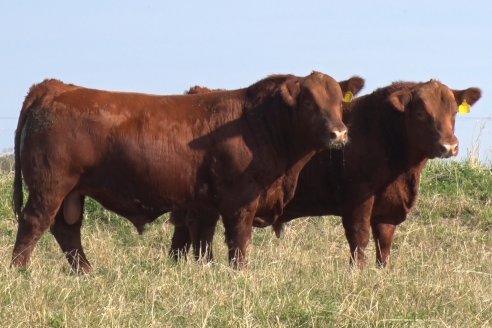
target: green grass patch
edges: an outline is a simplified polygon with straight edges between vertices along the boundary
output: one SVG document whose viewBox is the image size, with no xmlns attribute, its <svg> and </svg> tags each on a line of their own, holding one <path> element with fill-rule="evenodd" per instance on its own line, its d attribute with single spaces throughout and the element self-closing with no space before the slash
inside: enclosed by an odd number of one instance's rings
<svg viewBox="0 0 492 328">
<path fill-rule="evenodd" d="M 476 164 L 472 162 L 459 162 L 431 161 L 426 167 L 422 175 L 421 192 L 418 206 L 414 211 L 414 216 L 420 217 L 425 221 L 434 221 L 443 219 L 458 220 L 464 224 L 477 228 L 488 230 L 492 229 L 492 208 L 491 204 L 492 186 L 492 171 L 490 167 Z"/>
</svg>

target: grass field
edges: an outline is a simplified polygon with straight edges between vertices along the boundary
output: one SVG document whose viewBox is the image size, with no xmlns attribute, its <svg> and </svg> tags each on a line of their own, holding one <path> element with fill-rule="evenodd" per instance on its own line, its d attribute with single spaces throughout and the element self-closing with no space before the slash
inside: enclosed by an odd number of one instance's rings
<svg viewBox="0 0 492 328">
<path fill-rule="evenodd" d="M 393 244 L 393 270 L 379 270 L 374 264 L 362 272 L 348 267 L 348 248 L 339 218 L 333 217 L 300 219 L 287 226 L 283 238 L 277 239 L 270 229 L 256 229 L 250 251 L 250 268 L 246 271 L 234 271 L 227 266 L 223 230 L 220 226 L 214 245 L 217 263 L 205 265 L 191 261 L 175 264 L 166 257 L 172 230 L 164 216 L 148 227 L 140 237 L 130 223 L 90 202 L 83 230 L 83 244 L 95 270 L 90 275 L 78 276 L 71 274 L 67 263 L 53 237 L 47 232 L 38 245 L 28 270 L 10 269 L 10 257 L 17 227 L 10 206 L 12 174 L 9 165 L 1 165 L 0 188 L 0 322 L 2 327 L 492 327 L 492 170 L 469 161 L 464 163 L 432 161 L 424 172 L 420 198 L 409 219 L 399 227 Z M 374 246 L 370 246 L 368 255 L 374 263 Z"/>
</svg>

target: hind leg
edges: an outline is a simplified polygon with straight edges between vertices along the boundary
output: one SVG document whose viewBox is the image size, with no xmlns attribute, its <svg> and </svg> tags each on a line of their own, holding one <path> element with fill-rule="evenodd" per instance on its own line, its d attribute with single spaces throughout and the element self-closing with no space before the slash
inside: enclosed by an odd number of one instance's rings
<svg viewBox="0 0 492 328">
<path fill-rule="evenodd" d="M 54 224 L 50 228 L 51 232 L 57 241 L 61 249 L 64 253 L 74 272 L 79 273 L 88 273 L 93 270 L 85 254 L 81 242 L 81 228 L 83 220 L 83 216 L 84 196 L 77 195 L 77 199 L 71 199 L 70 194 L 65 200 L 65 202 L 69 201 L 76 202 L 81 206 L 72 206 L 77 209 L 77 213 L 69 213 L 69 215 L 76 215 L 77 220 L 73 224 L 66 223 L 74 221 L 71 219 L 67 220 L 66 216 L 67 208 L 66 203 L 57 213 Z"/>
<path fill-rule="evenodd" d="M 18 228 L 17 235 L 12 257 L 12 266 L 26 269 L 35 246 L 45 231 L 50 227 L 61 204 L 63 198 L 54 196 L 48 197 L 43 197 L 35 192 L 31 192 L 25 207 L 18 221 Z"/>
</svg>

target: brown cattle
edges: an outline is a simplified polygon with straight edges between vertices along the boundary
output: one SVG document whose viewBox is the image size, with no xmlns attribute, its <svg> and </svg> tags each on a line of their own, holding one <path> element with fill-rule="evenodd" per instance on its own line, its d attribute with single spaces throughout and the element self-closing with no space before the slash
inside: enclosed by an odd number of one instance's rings
<svg viewBox="0 0 492 328">
<path fill-rule="evenodd" d="M 223 218 L 231 265 L 245 264 L 247 246 L 251 237 L 252 223 L 255 214 L 273 220 L 292 197 L 300 170 L 316 152 L 327 147 L 341 147 L 346 141 L 347 130 L 341 119 L 342 90 L 334 79 L 318 71 L 304 77 L 285 75 L 271 76 L 244 89 L 193 95 L 164 96 L 93 90 L 50 79 L 32 87 L 24 102 L 20 115 L 15 138 L 14 208 L 18 221 L 18 231 L 12 261 L 14 266 L 25 267 L 39 238 L 49 227 L 74 270 L 86 271 L 92 270 L 81 245 L 80 231 L 85 196 L 90 196 L 107 208 L 129 219 L 141 233 L 144 225 L 166 212 L 183 208 L 218 212 Z M 22 210 L 22 175 L 29 191 L 27 203 Z"/>
<path fill-rule="evenodd" d="M 187 208 L 173 211 L 170 218 L 175 227 L 170 250 L 170 256 L 177 260 L 181 257 L 185 257 L 193 244 L 194 256 L 197 259 L 203 256 L 206 260 L 212 260 L 213 254 L 211 244 L 215 231 L 216 223 L 219 219 L 219 215 L 217 211 L 200 209 L 199 211 Z M 352 96 L 357 94 L 364 87 L 364 80 L 358 77 L 354 77 L 348 80 L 339 82 L 341 88 L 345 96 L 348 92 Z M 206 87 L 195 85 L 185 92 L 185 94 L 201 94 L 221 91 L 225 89 L 210 89 Z M 254 223 L 255 226 L 266 226 L 271 225 L 274 221 L 261 219 L 255 216 Z"/>
<path fill-rule="evenodd" d="M 391 245 L 396 226 L 405 220 L 408 213 L 415 203 L 419 189 L 420 174 L 428 159 L 439 157 L 443 158 L 458 155 L 458 141 L 454 133 L 454 126 L 458 105 L 465 101 L 472 106 L 481 96 L 481 89 L 452 90 L 438 81 L 432 80 L 425 83 L 396 83 L 354 100 L 344 111 L 344 121 L 349 128 L 349 144 L 342 150 L 327 150 L 316 155 L 302 170 L 294 197 L 284 209 L 283 214 L 272 224 L 278 236 L 284 223 L 298 217 L 309 216 L 334 215 L 341 216 L 351 254 L 351 264 L 355 259 L 361 268 L 366 265 L 365 250 L 368 243 L 371 227 L 376 246 L 377 263 L 383 267 L 389 264 Z M 206 213 L 200 213 L 200 220 L 206 222 L 216 222 L 218 218 Z M 175 215 L 188 216 L 189 225 L 196 230 L 201 229 L 192 225 L 194 213 L 179 212 Z M 261 218 L 255 218 L 254 225 L 262 227 L 271 224 Z M 175 231 L 176 238 L 187 235 L 182 227 Z M 210 245 L 210 239 L 192 242 L 197 245 Z"/>
</svg>

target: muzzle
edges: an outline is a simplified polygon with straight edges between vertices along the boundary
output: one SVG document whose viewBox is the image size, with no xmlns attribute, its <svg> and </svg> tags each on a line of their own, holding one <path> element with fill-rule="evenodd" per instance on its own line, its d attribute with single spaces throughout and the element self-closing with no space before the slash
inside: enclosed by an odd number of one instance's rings
<svg viewBox="0 0 492 328">
<path fill-rule="evenodd" d="M 342 148 L 347 143 L 348 139 L 348 130 L 345 126 L 342 128 L 334 128 L 329 132 L 329 136 L 328 140 L 327 145 L 330 148 Z"/>
<path fill-rule="evenodd" d="M 439 157 L 444 158 L 448 158 L 457 155 L 459 150 L 459 146 L 458 142 L 456 142 L 452 144 L 446 143 L 441 143 L 439 147 Z"/>
</svg>

